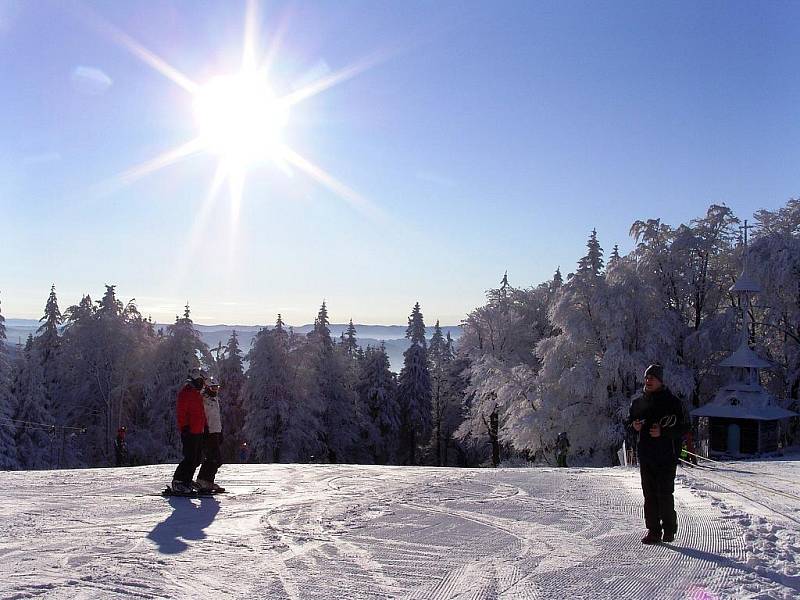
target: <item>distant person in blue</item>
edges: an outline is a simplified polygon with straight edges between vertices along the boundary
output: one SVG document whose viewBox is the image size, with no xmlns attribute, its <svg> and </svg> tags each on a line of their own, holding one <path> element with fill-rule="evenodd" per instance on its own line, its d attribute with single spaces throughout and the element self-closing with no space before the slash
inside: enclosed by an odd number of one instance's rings
<svg viewBox="0 0 800 600">
<path fill-rule="evenodd" d="M 664 384 L 663 366 L 654 363 L 645 370 L 643 394 L 633 399 L 629 414 L 629 423 L 638 436 L 638 455 L 644 502 L 644 513 L 647 533 L 641 541 L 645 544 L 674 541 L 677 530 L 677 515 L 674 508 L 674 482 L 682 444 L 682 437 L 686 430 L 683 407 L 680 400 L 672 394 Z"/>
</svg>

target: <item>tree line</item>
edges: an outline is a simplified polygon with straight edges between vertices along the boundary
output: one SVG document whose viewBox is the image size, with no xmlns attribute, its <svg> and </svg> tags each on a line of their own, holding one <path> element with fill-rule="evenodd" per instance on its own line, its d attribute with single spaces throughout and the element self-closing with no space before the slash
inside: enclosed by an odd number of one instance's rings
<svg viewBox="0 0 800 600">
<path fill-rule="evenodd" d="M 191 368 L 202 368 L 219 381 L 224 428 L 223 452 L 226 462 L 355 462 L 385 464 L 439 463 L 428 455 L 432 430 L 442 431 L 433 408 L 433 384 L 438 385 L 436 402 L 441 402 L 445 392 L 442 374 L 455 352 L 449 333 L 444 337 L 437 321 L 432 339 L 426 340 L 422 311 L 418 303 L 411 310 L 406 334 L 410 342 L 400 374 L 392 373 L 384 346 L 360 348 L 353 320 L 339 339 L 332 339 L 326 303 L 322 303 L 311 332 L 297 335 L 278 315 L 274 326 L 261 329 L 247 350 L 240 347 L 236 330 L 224 346 L 208 348 L 193 325 L 189 307 L 169 327 L 161 328 L 142 316 L 133 300 L 124 305 L 117 297 L 115 286 L 109 284 L 99 302 L 86 296 L 62 313 L 54 286 L 49 295 L 38 331 L 12 353 L 3 344 L 0 355 L 0 469 L 34 469 L 108 465 L 113 463 L 113 441 L 119 426 L 126 426 L 129 454 L 137 464 L 169 462 L 179 459 L 179 438 L 174 421 L 174 401 Z M 5 340 L 5 321 L 0 314 L 0 340 Z"/>
<path fill-rule="evenodd" d="M 616 245 L 607 257 L 594 230 L 574 272 L 528 287 L 514 287 L 506 276 L 462 322 L 463 333 L 457 344 L 437 326 L 428 340 L 419 302 L 411 310 L 406 333 L 409 343 L 399 375 L 392 372 L 383 346 L 361 348 L 353 321 L 337 340 L 331 336 L 326 302 L 321 305 L 311 333 L 299 335 L 278 316 L 274 326 L 261 329 L 248 349 L 241 348 L 235 330 L 226 344 L 209 349 L 194 327 L 189 308 L 163 329 L 141 315 L 134 300 L 123 304 L 111 284 L 98 302 L 86 296 L 62 313 L 52 287 L 38 331 L 15 349 L 0 343 L 0 469 L 33 469 L 111 465 L 116 427 L 126 425 L 130 454 L 138 464 L 176 461 L 180 447 L 173 414 L 176 395 L 191 368 L 203 367 L 220 382 L 224 429 L 223 451 L 226 462 L 350 462 L 384 464 L 475 465 L 513 457 L 550 462 L 557 434 L 566 431 L 579 462 L 611 465 L 626 433 L 624 422 L 630 399 L 641 387 L 643 369 L 652 361 L 664 364 L 667 383 L 689 409 L 707 402 L 729 375 L 716 364 L 736 346 L 741 319 L 737 296 L 729 291 L 744 262 L 741 222 L 725 205 L 711 205 L 704 216 L 674 227 L 655 219 L 634 221 L 630 231 L 636 246 L 623 256 Z M 764 289 L 752 305 L 750 339 L 757 351 L 776 366 L 764 373 L 764 384 L 787 408 L 797 410 L 800 393 L 800 200 L 791 199 L 781 209 L 758 211 L 747 259 L 750 273 Z M 5 321 L 0 313 L 0 341 L 5 341 Z"/>
</svg>

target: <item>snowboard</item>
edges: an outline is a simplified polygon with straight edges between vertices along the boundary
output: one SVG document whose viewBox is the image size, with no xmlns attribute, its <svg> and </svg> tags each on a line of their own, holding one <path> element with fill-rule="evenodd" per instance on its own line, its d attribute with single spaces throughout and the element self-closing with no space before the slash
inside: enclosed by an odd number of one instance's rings
<svg viewBox="0 0 800 600">
<path fill-rule="evenodd" d="M 167 497 L 185 497 L 192 498 L 213 497 L 213 496 L 226 493 L 226 491 L 224 490 L 213 492 L 209 491 L 207 492 L 202 492 L 198 490 L 194 490 L 184 493 L 176 492 L 168 485 L 161 493 L 162 496 Z"/>
</svg>

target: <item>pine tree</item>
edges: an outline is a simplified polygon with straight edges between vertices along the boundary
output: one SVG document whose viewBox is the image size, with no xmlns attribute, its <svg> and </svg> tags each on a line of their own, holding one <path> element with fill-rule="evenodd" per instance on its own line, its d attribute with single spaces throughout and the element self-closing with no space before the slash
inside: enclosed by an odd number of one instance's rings
<svg viewBox="0 0 800 600">
<path fill-rule="evenodd" d="M 446 466 L 452 464 L 449 453 L 451 446 L 456 449 L 459 457 L 458 465 L 467 466 L 466 453 L 455 438 L 455 434 L 464 420 L 464 401 L 468 384 L 468 376 L 464 375 L 469 372 L 469 359 L 466 353 L 457 352 L 448 331 L 447 340 L 447 349 L 446 376 L 443 394 L 440 428 L 442 443 L 442 465 Z"/>
<path fill-rule="evenodd" d="M 58 349 L 59 343 L 59 328 L 63 321 L 61 313 L 59 309 L 54 285 L 52 285 L 50 293 L 45 308 L 44 316 L 39 321 L 44 323 L 37 329 L 37 343 L 42 362 L 48 362 Z"/>
<path fill-rule="evenodd" d="M 410 465 L 416 464 L 416 449 L 419 442 L 428 438 L 431 428 L 431 382 L 428 365 L 424 322 L 419 303 L 417 301 L 409 318 L 406 336 L 412 343 L 404 353 L 404 365 L 399 376 L 398 397 L 402 413 L 405 436 L 404 444 Z"/>
<path fill-rule="evenodd" d="M 555 290 L 559 289 L 563 284 L 563 278 L 559 267 L 558 267 L 553 277 L 552 284 L 552 289 Z"/>
<path fill-rule="evenodd" d="M 367 452 L 376 464 L 388 464 L 395 461 L 401 423 L 399 407 L 397 403 L 395 375 L 390 371 L 389 360 L 383 342 L 379 348 L 368 347 L 364 354 L 364 362 L 357 388 L 361 405 L 365 412 L 364 441 Z"/>
<path fill-rule="evenodd" d="M 290 376 L 288 336 L 279 313 L 276 325 L 272 330 L 261 329 L 253 340 L 253 346 L 247 357 L 250 363 L 243 392 L 245 409 L 244 430 L 249 441 L 253 458 L 260 462 L 280 462 L 286 459 L 289 433 L 292 423 L 296 406 Z"/>
<path fill-rule="evenodd" d="M 85 428 L 87 432 L 76 439 L 62 435 L 59 442 L 58 463 L 91 466 L 114 464 L 113 441 L 119 426 L 125 425 L 128 430 L 128 443 L 131 453 L 139 461 L 152 460 L 152 425 L 147 414 L 147 385 L 152 372 L 157 339 L 150 325 L 142 316 L 133 300 L 124 305 L 116 299 L 114 286 L 106 286 L 106 292 L 101 301 L 93 303 L 88 295 L 83 297 L 80 303 L 67 309 L 58 362 L 58 401 L 54 403 L 53 416 L 57 425 L 65 431 L 75 431 L 70 428 Z"/>
<path fill-rule="evenodd" d="M 408 320 L 408 324 L 405 337 L 410 340 L 411 344 L 416 344 L 426 349 L 427 346 L 424 321 L 419 302 L 417 302 L 413 308 Z"/>
<path fill-rule="evenodd" d="M 428 351 L 429 364 L 432 386 L 432 412 L 433 446 L 436 455 L 435 464 L 440 467 L 443 463 L 444 457 L 443 447 L 447 444 L 447 440 L 443 438 L 443 421 L 447 406 L 446 390 L 447 378 L 447 370 L 450 362 L 453 358 L 452 351 L 452 341 L 449 333 L 446 341 L 443 336 L 439 321 L 437 319 Z"/>
<path fill-rule="evenodd" d="M 317 455 L 322 448 L 319 439 L 322 434 L 322 426 L 319 420 L 322 409 L 306 388 L 309 384 L 300 372 L 300 366 L 304 361 L 302 355 L 309 344 L 304 343 L 286 330 L 279 314 L 276 325 L 272 330 L 262 329 L 254 339 L 253 347 L 247 356 L 250 364 L 246 374 L 247 378 L 243 391 L 244 419 L 244 429 L 255 460 L 266 462 L 282 462 L 303 461 Z"/>
<path fill-rule="evenodd" d="M 603 251 L 598 241 L 596 229 L 592 229 L 587 245 L 588 252 L 584 257 L 579 260 L 577 274 L 585 278 L 594 277 L 599 277 L 602 273 L 604 265 L 603 256 Z"/>
<path fill-rule="evenodd" d="M 612 252 L 608 262 L 608 266 L 609 270 L 617 266 L 621 260 L 621 256 L 619 252 L 619 248 L 617 244 L 615 244 L 612 250 Z"/>
<path fill-rule="evenodd" d="M 326 302 L 323 301 L 314 323 L 314 327 L 309 336 L 316 336 L 319 342 L 323 344 L 327 348 L 331 348 L 333 344 L 330 331 L 330 324 L 327 311 Z"/>
<path fill-rule="evenodd" d="M 17 401 L 12 417 L 16 424 L 15 443 L 17 454 L 16 463 L 23 469 L 44 469 L 54 467 L 53 450 L 55 429 L 51 427 L 53 421 L 48 409 L 42 364 L 36 352 L 33 337 L 29 336 L 23 353 L 17 358 L 12 381 L 12 393 Z"/>
<path fill-rule="evenodd" d="M 174 324 L 169 326 L 156 345 L 156 350 L 144 388 L 144 410 L 139 414 L 142 421 L 139 426 L 143 434 L 147 433 L 150 440 L 142 446 L 142 451 L 147 453 L 146 462 L 162 462 L 173 461 L 179 457 L 179 434 L 175 422 L 175 400 L 180 389 L 186 383 L 188 374 L 192 369 L 207 366 L 210 354 L 206 345 L 195 328 L 190 315 L 190 309 L 187 303 L 182 317 L 177 316 Z"/>
<path fill-rule="evenodd" d="M 357 424 L 355 391 L 346 383 L 346 365 L 342 363 L 340 353 L 335 352 L 330 332 L 326 305 L 324 301 L 316 318 L 314 330 L 308 335 L 311 346 L 314 382 L 313 387 L 316 400 L 314 404 L 321 406 L 322 437 L 326 448 L 328 462 L 347 462 L 356 450 Z"/>
<path fill-rule="evenodd" d="M 106 317 L 115 318 L 121 316 L 124 308 L 122 302 L 117 299 L 116 296 L 115 285 L 106 285 L 106 291 L 102 298 L 98 303 L 98 314 L 102 317 Z"/>
<path fill-rule="evenodd" d="M 0 470 L 9 470 L 17 467 L 17 454 L 14 433 L 15 427 L 12 419 L 13 409 L 13 398 L 11 392 L 11 368 L 6 347 L 6 336 L 5 319 L 0 309 Z"/>
<path fill-rule="evenodd" d="M 346 354 L 352 358 L 356 356 L 358 347 L 356 332 L 356 329 L 353 323 L 352 319 L 350 319 L 347 329 L 343 333 L 343 347 Z"/>
<path fill-rule="evenodd" d="M 246 381 L 243 364 L 243 355 L 239 345 L 237 332 L 233 330 L 225 348 L 225 353 L 219 365 L 220 399 L 224 434 L 222 449 L 224 462 L 237 462 L 239 458 L 239 451 L 241 444 L 245 442 L 244 427 L 243 390 Z"/>
</svg>

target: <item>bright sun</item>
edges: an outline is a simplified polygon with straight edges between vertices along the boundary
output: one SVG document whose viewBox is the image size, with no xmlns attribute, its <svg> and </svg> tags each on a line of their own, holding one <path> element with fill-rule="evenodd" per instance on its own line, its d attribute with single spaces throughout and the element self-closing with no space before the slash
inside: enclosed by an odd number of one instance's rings
<svg viewBox="0 0 800 600">
<path fill-rule="evenodd" d="M 198 89 L 194 95 L 194 110 L 201 142 L 205 148 L 218 155 L 231 166 L 245 167 L 268 159 L 278 160 L 283 142 L 282 137 L 288 118 L 288 106 L 277 98 L 269 87 L 264 77 L 254 73 L 243 72 L 238 74 L 216 77 Z"/>
<path fill-rule="evenodd" d="M 230 190 L 231 226 L 235 230 L 247 175 L 262 163 L 274 162 L 290 176 L 296 168 L 359 210 L 380 218 L 380 212 L 366 199 L 289 146 L 283 138 L 291 107 L 355 76 L 385 59 L 387 55 L 381 52 L 314 79 L 278 98 L 272 89 L 268 77 L 282 35 L 276 34 L 263 57 L 258 48 L 258 0 L 247 0 L 241 66 L 237 73 L 215 77 L 202 86 L 121 30 L 98 18 L 98 28 L 146 64 L 185 90 L 190 96 L 197 129 L 195 137 L 121 173 L 113 179 L 114 184 L 127 184 L 141 177 L 196 155 L 211 153 L 219 159 L 200 215 L 207 215 L 223 184 L 227 183 Z"/>
</svg>

